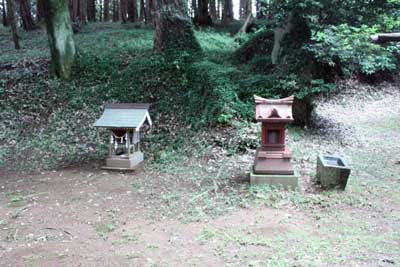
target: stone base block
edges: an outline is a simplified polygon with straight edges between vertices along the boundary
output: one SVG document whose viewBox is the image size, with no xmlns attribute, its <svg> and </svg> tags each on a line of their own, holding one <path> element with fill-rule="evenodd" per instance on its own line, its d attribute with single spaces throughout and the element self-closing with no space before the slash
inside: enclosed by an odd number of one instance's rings
<svg viewBox="0 0 400 267">
<path fill-rule="evenodd" d="M 135 170 L 143 160 L 144 158 L 143 153 L 139 152 L 135 152 L 130 158 L 124 157 L 118 157 L 116 156 L 107 158 L 106 165 L 103 169 L 116 170 Z"/>
<path fill-rule="evenodd" d="M 299 175 L 295 170 L 293 175 L 277 174 L 272 175 L 268 174 L 255 174 L 252 165 L 250 172 L 250 183 L 253 185 L 269 185 L 278 187 L 282 187 L 285 189 L 290 189 L 294 190 L 294 189 L 298 188 L 298 181 Z"/>
</svg>

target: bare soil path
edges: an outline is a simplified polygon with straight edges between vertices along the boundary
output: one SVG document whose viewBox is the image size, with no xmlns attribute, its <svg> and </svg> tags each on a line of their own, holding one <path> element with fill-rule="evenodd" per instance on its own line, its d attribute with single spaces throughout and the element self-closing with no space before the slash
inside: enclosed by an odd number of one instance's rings
<svg viewBox="0 0 400 267">
<path fill-rule="evenodd" d="M 297 192 L 285 192 L 269 188 L 252 188 L 245 179 L 245 173 L 253 158 L 252 151 L 243 155 L 228 156 L 216 148 L 209 148 L 208 157 L 172 160 L 167 164 L 147 164 L 139 174 L 101 171 L 95 166 L 46 172 L 39 175 L 20 175 L 1 177 L 0 200 L 0 266 L 400 266 L 400 94 L 397 87 L 377 92 L 365 89 L 361 92 L 352 92 L 328 101 L 321 100 L 316 110 L 325 123 L 319 131 L 291 128 L 289 144 L 294 151 L 296 167 L 302 172 L 301 190 Z M 343 192 L 324 192 L 312 184 L 316 155 L 320 152 L 339 153 L 347 158 L 353 169 L 347 190 Z"/>
</svg>

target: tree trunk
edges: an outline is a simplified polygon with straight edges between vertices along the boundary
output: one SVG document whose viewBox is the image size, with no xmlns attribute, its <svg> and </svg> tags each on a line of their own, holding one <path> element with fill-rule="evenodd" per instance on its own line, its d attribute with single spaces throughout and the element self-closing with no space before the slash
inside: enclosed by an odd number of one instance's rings
<svg viewBox="0 0 400 267">
<path fill-rule="evenodd" d="M 108 22 L 110 18 L 109 18 L 110 16 L 109 11 L 109 7 L 110 5 L 109 0 L 104 0 L 104 15 L 103 17 L 105 22 Z"/>
<path fill-rule="evenodd" d="M 310 125 L 312 121 L 312 116 L 314 108 L 313 98 L 312 100 L 311 96 L 308 96 L 302 99 L 295 98 L 294 102 L 293 103 L 293 116 L 294 120 L 293 124 L 298 126 L 302 126 L 303 127 L 307 125 Z"/>
<path fill-rule="evenodd" d="M 217 19 L 221 19 L 222 15 L 221 14 L 221 10 L 222 0 L 216 0 L 217 2 Z"/>
<path fill-rule="evenodd" d="M 245 18 L 245 12 L 246 0 L 240 0 L 239 3 L 239 18 L 240 20 L 244 20 Z"/>
<path fill-rule="evenodd" d="M 40 22 L 43 18 L 44 20 L 43 11 L 43 0 L 37 0 L 36 3 L 36 22 Z"/>
<path fill-rule="evenodd" d="M 186 51 L 190 50 L 194 52 L 201 50 L 199 43 L 195 37 L 191 21 L 186 10 L 184 0 L 156 0 L 155 25 L 154 48 L 155 52 L 173 52 L 185 50 Z"/>
<path fill-rule="evenodd" d="M 138 17 L 137 16 L 137 4 L 136 0 L 126 0 L 128 1 L 127 6 L 128 20 L 131 22 L 136 22 Z"/>
<path fill-rule="evenodd" d="M 120 7 L 119 3 L 120 4 L 119 0 L 113 0 L 113 22 L 116 22 L 120 20 Z"/>
<path fill-rule="evenodd" d="M 233 7 L 232 0 L 225 0 L 224 2 L 223 9 L 222 20 L 224 25 L 228 25 L 232 22 L 233 18 Z"/>
<path fill-rule="evenodd" d="M 86 23 L 87 17 L 87 0 L 79 0 L 79 18 L 80 22 L 85 23 Z"/>
<path fill-rule="evenodd" d="M 271 60 L 272 64 L 277 64 L 281 50 L 281 43 L 284 38 L 286 34 L 290 33 L 295 25 L 294 26 L 293 19 L 293 15 L 291 14 L 284 25 L 281 26 L 274 29 L 274 45 L 271 54 Z"/>
<path fill-rule="evenodd" d="M 96 5 L 95 0 L 87 0 L 87 19 L 92 22 L 96 21 Z"/>
<path fill-rule="evenodd" d="M 2 0 L 2 23 L 4 27 L 7 27 L 8 25 L 7 17 L 6 6 L 5 1 L 7 0 Z"/>
<path fill-rule="evenodd" d="M 113 12 L 112 17 L 112 21 L 115 22 L 117 21 L 116 12 L 117 14 L 117 6 L 116 8 L 117 2 L 116 4 L 117 0 L 112 0 L 112 14 Z"/>
<path fill-rule="evenodd" d="M 154 1 L 156 0 L 146 0 L 146 24 L 150 24 L 153 23 L 153 14 L 155 5 Z"/>
<path fill-rule="evenodd" d="M 212 22 L 211 18 L 208 11 L 208 0 L 198 0 L 197 11 L 197 13 L 194 18 L 194 23 L 199 26 L 211 26 Z"/>
<path fill-rule="evenodd" d="M 14 7 L 14 1 L 12 0 L 7 0 L 7 7 L 8 21 L 11 27 L 12 37 L 14 44 L 15 49 L 20 49 L 19 38 L 17 30 Z"/>
<path fill-rule="evenodd" d="M 74 22 L 78 21 L 77 20 L 79 7 L 78 4 L 78 0 L 70 0 L 69 7 L 71 20 Z"/>
<path fill-rule="evenodd" d="M 101 23 L 103 16 L 103 0 L 99 0 L 99 17 L 98 19 Z"/>
<path fill-rule="evenodd" d="M 216 6 L 217 0 L 210 0 L 210 4 L 209 9 L 210 16 L 212 20 L 212 21 L 216 21 L 217 19 L 217 10 Z"/>
<path fill-rule="evenodd" d="M 139 15 L 140 13 L 139 17 L 139 21 L 147 21 L 146 17 L 145 2 L 144 0 L 140 0 L 140 8 Z"/>
<path fill-rule="evenodd" d="M 199 0 L 191 0 L 192 17 L 194 18 L 198 16 L 198 12 L 197 1 Z"/>
<path fill-rule="evenodd" d="M 123 23 L 126 23 L 127 21 L 127 0 L 120 0 L 120 14 L 121 12 L 120 16 Z"/>
<path fill-rule="evenodd" d="M 246 18 L 250 15 L 252 15 L 252 0 L 246 0 L 246 3 L 244 13 L 244 17 Z"/>
<path fill-rule="evenodd" d="M 30 3 L 26 0 L 18 0 L 19 6 L 19 11 L 22 21 L 22 25 L 24 30 L 28 31 L 33 30 L 36 28 L 33 17 L 32 18 Z"/>
<path fill-rule="evenodd" d="M 70 79 L 73 64 L 75 60 L 75 46 L 73 38 L 73 33 L 69 15 L 68 2 L 67 0 L 43 0 L 44 12 L 51 55 L 51 72 L 57 77 L 64 79 Z"/>
</svg>

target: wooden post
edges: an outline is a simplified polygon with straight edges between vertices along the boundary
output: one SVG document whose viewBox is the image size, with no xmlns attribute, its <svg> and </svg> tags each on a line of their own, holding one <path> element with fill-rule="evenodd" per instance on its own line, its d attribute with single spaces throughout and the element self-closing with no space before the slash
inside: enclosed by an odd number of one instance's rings
<svg viewBox="0 0 400 267">
<path fill-rule="evenodd" d="M 110 136 L 109 151 L 109 156 L 112 157 L 113 141 L 112 143 L 113 139 L 113 134 L 111 130 L 110 132 Z"/>
<path fill-rule="evenodd" d="M 130 139 L 131 137 L 129 129 L 127 132 L 127 136 L 126 140 L 127 144 L 127 150 L 128 158 L 130 158 Z"/>
</svg>

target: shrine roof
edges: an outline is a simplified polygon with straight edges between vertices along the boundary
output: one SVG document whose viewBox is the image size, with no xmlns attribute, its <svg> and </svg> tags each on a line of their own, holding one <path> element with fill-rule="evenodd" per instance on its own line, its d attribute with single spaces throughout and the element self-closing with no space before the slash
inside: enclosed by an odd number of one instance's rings
<svg viewBox="0 0 400 267">
<path fill-rule="evenodd" d="M 119 103 L 117 104 L 106 104 L 105 109 L 103 113 L 100 118 L 96 121 L 94 125 L 95 127 L 114 128 L 121 128 L 138 129 L 147 121 L 151 127 L 152 122 L 148 110 L 151 104 L 143 103 Z"/>
<path fill-rule="evenodd" d="M 292 105 L 294 98 L 293 96 L 281 99 L 268 99 L 262 98 L 258 96 L 254 96 L 255 101 L 256 105 L 256 121 L 284 122 L 288 122 L 293 121 L 292 109 Z"/>
</svg>

